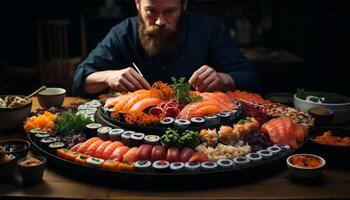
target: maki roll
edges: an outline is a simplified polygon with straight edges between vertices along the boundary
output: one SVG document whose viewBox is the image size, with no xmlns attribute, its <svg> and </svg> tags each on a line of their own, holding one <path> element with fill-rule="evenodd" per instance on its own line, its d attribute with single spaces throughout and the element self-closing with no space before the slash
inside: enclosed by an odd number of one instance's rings
<svg viewBox="0 0 350 200">
<path fill-rule="evenodd" d="M 280 155 L 282 152 L 281 146 L 280 148 L 278 145 L 274 145 L 272 146 L 267 148 L 267 150 L 271 152 L 276 155 Z"/>
<path fill-rule="evenodd" d="M 273 153 L 267 150 L 260 150 L 255 153 L 257 153 L 262 156 L 263 160 L 267 160 L 271 158 L 272 158 L 273 154 Z"/>
<path fill-rule="evenodd" d="M 232 110 L 230 113 L 229 111 L 230 115 L 230 119 L 231 121 L 235 121 L 236 118 L 237 120 L 237 110 Z"/>
<path fill-rule="evenodd" d="M 97 131 L 101 126 L 102 128 L 102 125 L 97 123 L 89 123 L 91 124 L 87 124 L 86 127 L 86 134 L 88 138 L 95 137 L 97 136 Z"/>
<path fill-rule="evenodd" d="M 204 161 L 206 162 L 202 162 L 201 165 L 201 169 L 204 171 L 209 171 L 214 170 L 218 168 L 218 166 L 216 162 L 208 161 Z"/>
<path fill-rule="evenodd" d="M 181 162 L 173 162 L 175 163 L 171 163 L 170 166 L 170 170 L 174 172 L 181 172 L 185 170 L 185 163 Z"/>
<path fill-rule="evenodd" d="M 121 140 L 126 146 L 130 146 L 131 142 L 131 139 L 130 138 L 133 133 L 136 133 L 133 131 L 124 131 L 124 134 L 123 132 L 121 136 Z"/>
<path fill-rule="evenodd" d="M 42 138 L 40 141 L 40 143 L 39 143 L 42 148 L 46 150 L 49 150 L 49 144 L 56 142 L 57 142 L 57 138 L 51 137 L 44 137 L 46 138 Z"/>
<path fill-rule="evenodd" d="M 89 107 L 86 111 L 85 109 L 85 113 L 88 115 L 94 115 L 97 110 L 98 109 L 94 108 Z"/>
<path fill-rule="evenodd" d="M 83 104 L 78 106 L 78 111 L 84 111 L 89 107 L 87 105 Z"/>
<path fill-rule="evenodd" d="M 245 156 L 253 163 L 257 163 L 261 162 L 263 158 L 260 154 L 256 153 L 250 153 Z"/>
<path fill-rule="evenodd" d="M 89 157 L 86 161 L 86 163 L 90 166 L 98 168 L 101 168 L 103 163 L 104 163 L 104 159 L 102 159 L 94 157 Z"/>
<path fill-rule="evenodd" d="M 160 138 L 160 136 L 156 135 L 146 135 L 144 138 L 144 143 L 148 144 L 155 145 L 159 144 Z"/>
<path fill-rule="evenodd" d="M 230 112 L 222 112 L 215 115 L 218 116 L 221 123 L 222 122 L 226 122 L 230 120 L 231 114 Z"/>
<path fill-rule="evenodd" d="M 32 129 L 28 132 L 30 132 L 30 138 L 35 141 L 38 142 L 43 138 L 45 137 L 49 137 L 50 135 L 49 133 L 38 128 L 34 128 L 36 129 Z M 37 134 L 39 135 L 36 135 Z"/>
<path fill-rule="evenodd" d="M 118 167 L 118 171 L 127 171 L 131 172 L 129 171 L 134 171 L 135 167 L 133 162 L 123 162 L 119 164 Z"/>
<path fill-rule="evenodd" d="M 175 119 L 172 117 L 165 117 L 164 119 L 160 121 L 161 126 L 164 127 L 172 127 L 174 123 Z"/>
<path fill-rule="evenodd" d="M 139 146 L 141 145 L 143 140 L 144 140 L 145 134 L 143 133 L 138 132 L 136 133 L 132 133 L 130 136 L 130 141 L 132 146 Z"/>
<path fill-rule="evenodd" d="M 112 160 L 107 160 L 102 164 L 102 168 L 106 170 L 113 171 L 117 171 L 118 167 L 120 163 L 121 162 L 119 162 Z"/>
<path fill-rule="evenodd" d="M 205 124 L 205 119 L 202 117 L 194 117 L 189 121 L 191 121 L 191 125 L 194 126 L 204 126 Z"/>
<path fill-rule="evenodd" d="M 64 148 L 66 146 L 64 142 L 52 142 L 54 143 L 50 143 L 48 146 L 49 152 L 53 153 L 54 154 L 56 153 L 58 149 Z"/>
<path fill-rule="evenodd" d="M 124 129 L 112 129 L 108 132 L 109 136 L 109 140 L 114 141 L 119 141 L 121 140 L 121 136 L 124 131 Z"/>
<path fill-rule="evenodd" d="M 214 125 L 218 123 L 219 123 L 219 119 L 216 115 L 213 115 L 209 116 L 204 116 L 205 121 L 205 125 L 207 126 Z"/>
<path fill-rule="evenodd" d="M 187 127 L 192 123 L 188 120 L 184 119 L 176 119 L 174 123 L 175 128 L 185 128 Z"/>
<path fill-rule="evenodd" d="M 152 165 L 152 167 L 155 171 L 160 172 L 167 172 L 169 170 L 170 164 L 168 161 L 164 160 L 157 160 L 159 161 L 155 161 Z"/>
<path fill-rule="evenodd" d="M 222 169 L 224 169 L 233 168 L 234 166 L 234 162 L 232 160 L 226 159 L 219 159 L 217 162 L 218 167 Z"/>
<path fill-rule="evenodd" d="M 281 149 L 282 150 L 282 154 L 285 155 L 289 154 L 291 151 L 291 147 L 288 145 L 278 145 Z"/>
<path fill-rule="evenodd" d="M 201 165 L 199 164 L 201 163 L 195 162 L 186 162 L 185 165 L 185 170 L 189 172 L 199 171 Z"/>
<path fill-rule="evenodd" d="M 250 160 L 248 158 L 244 157 L 240 157 L 242 156 L 238 157 L 237 157 L 233 159 L 234 163 L 237 168 L 243 168 L 249 164 Z"/>
<path fill-rule="evenodd" d="M 105 141 L 109 139 L 109 131 L 113 129 L 110 127 L 103 126 L 105 127 L 101 127 L 97 129 L 97 136 L 103 140 Z"/>
<path fill-rule="evenodd" d="M 89 158 L 87 155 L 81 154 L 80 155 L 76 157 L 74 161 L 77 163 L 82 164 L 86 164 L 87 163 L 87 159 Z"/>
<path fill-rule="evenodd" d="M 142 172 L 144 172 L 151 171 L 152 167 L 152 162 L 147 160 L 141 160 L 136 162 L 135 163 L 135 171 Z"/>
</svg>

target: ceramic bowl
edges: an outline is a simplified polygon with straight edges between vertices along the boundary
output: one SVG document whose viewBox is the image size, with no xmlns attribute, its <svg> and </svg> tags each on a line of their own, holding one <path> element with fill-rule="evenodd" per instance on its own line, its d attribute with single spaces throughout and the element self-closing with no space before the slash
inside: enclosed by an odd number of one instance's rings
<svg viewBox="0 0 350 200">
<path fill-rule="evenodd" d="M 300 98 L 296 96 L 296 93 L 294 96 L 294 107 L 302 111 L 307 112 L 311 108 L 321 106 L 329 109 L 333 111 L 334 112 L 334 116 L 332 122 L 332 124 L 344 123 L 350 120 L 350 97 L 347 97 L 342 95 L 331 93 L 322 92 L 318 92 L 318 94 L 323 96 L 328 100 L 327 102 L 329 103 L 321 103 L 309 101 Z"/>
<path fill-rule="evenodd" d="M 29 115 L 31 111 L 32 105 L 32 101 L 33 100 L 29 99 L 27 104 L 24 105 L 19 107 L 11 108 L 0 108 L 0 130 L 6 130 L 18 127 L 20 127 Z M 18 96 L 23 98 L 26 96 L 20 95 L 0 95 L 0 98 L 4 98 L 7 96 Z"/>
<path fill-rule="evenodd" d="M 24 183 L 27 184 L 34 184 L 40 182 L 42 179 L 44 171 L 46 164 L 46 158 L 42 156 L 36 156 L 32 155 L 31 157 L 41 161 L 41 163 L 40 164 L 32 165 L 23 165 L 22 163 L 27 159 L 29 159 L 27 157 L 20 159 L 17 161 L 17 165 L 18 167 Z"/>
<path fill-rule="evenodd" d="M 0 146 L 4 147 L 7 154 L 12 154 L 16 156 L 16 159 L 19 159 L 24 157 L 27 156 L 28 153 L 30 148 L 30 144 L 28 141 L 19 139 L 9 139 L 11 140 L 6 140 L 0 141 Z"/>
<path fill-rule="evenodd" d="M 326 164 L 326 162 L 322 157 L 312 154 L 295 154 L 288 157 L 286 163 L 287 161 L 287 166 L 294 176 L 301 178 L 315 178 L 321 175 L 324 168 Z M 319 161 L 319 165 L 311 167 L 306 167 L 297 165 L 296 163 L 293 163 L 293 158 L 297 157 L 307 157 L 311 158 L 316 159 Z"/>
<path fill-rule="evenodd" d="M 62 88 L 48 88 L 38 93 L 38 95 L 37 95 L 40 106 L 44 108 L 57 107 L 61 107 L 64 101 L 66 94 L 66 90 Z"/>
</svg>

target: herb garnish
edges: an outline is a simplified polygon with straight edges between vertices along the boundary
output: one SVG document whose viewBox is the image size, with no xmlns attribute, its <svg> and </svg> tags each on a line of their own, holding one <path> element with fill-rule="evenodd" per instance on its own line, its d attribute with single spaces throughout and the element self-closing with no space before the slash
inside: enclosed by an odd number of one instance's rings
<svg viewBox="0 0 350 200">
<path fill-rule="evenodd" d="M 190 93 L 190 88 L 191 88 L 190 84 L 185 82 L 185 77 L 179 78 L 177 81 L 176 78 L 172 77 L 173 84 L 171 85 L 174 89 L 176 93 L 175 98 L 179 104 L 184 105 L 189 104 L 187 103 L 195 102 L 202 99 L 202 97 L 200 96 L 191 96 Z"/>
</svg>

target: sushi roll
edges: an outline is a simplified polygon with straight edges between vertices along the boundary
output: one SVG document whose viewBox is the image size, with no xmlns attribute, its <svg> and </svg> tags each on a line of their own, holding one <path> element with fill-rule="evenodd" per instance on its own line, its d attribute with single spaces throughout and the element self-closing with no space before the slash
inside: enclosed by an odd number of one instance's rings
<svg viewBox="0 0 350 200">
<path fill-rule="evenodd" d="M 112 129 L 108 132 L 109 136 L 109 140 L 114 141 L 119 141 L 121 140 L 121 136 L 124 131 L 124 129 Z"/>
<path fill-rule="evenodd" d="M 181 162 L 173 162 L 175 163 L 171 163 L 170 166 L 170 170 L 174 172 L 181 172 L 185 170 L 185 163 Z"/>
<path fill-rule="evenodd" d="M 184 128 L 188 127 L 191 123 L 189 120 L 183 119 L 176 119 L 174 123 L 174 127 L 177 128 Z"/>
<path fill-rule="evenodd" d="M 192 172 L 201 170 L 200 169 L 200 163 L 196 162 L 186 162 L 185 165 L 185 171 Z"/>
<path fill-rule="evenodd" d="M 62 158 L 66 158 L 66 156 L 70 150 L 69 149 L 61 148 L 63 149 L 58 149 L 56 153 L 57 156 Z"/>
<path fill-rule="evenodd" d="M 75 158 L 74 162 L 81 164 L 86 164 L 87 163 L 87 159 L 89 158 L 87 155 L 81 154 Z"/>
<path fill-rule="evenodd" d="M 75 160 L 80 154 L 76 152 L 70 151 L 68 151 L 65 156 L 66 159 L 71 161 L 75 161 Z M 59 149 L 58 149 L 57 152 L 61 150 Z"/>
<path fill-rule="evenodd" d="M 87 105 L 83 104 L 78 106 L 78 111 L 84 111 L 89 107 Z"/>
<path fill-rule="evenodd" d="M 42 138 L 39 143 L 42 148 L 46 150 L 49 150 L 49 144 L 56 142 L 57 142 L 57 138 L 51 137 L 44 137 L 46 138 Z"/>
<path fill-rule="evenodd" d="M 278 145 L 274 145 L 272 146 L 267 148 L 267 150 L 271 152 L 275 155 L 281 155 L 282 151 L 281 147 L 278 146 Z"/>
<path fill-rule="evenodd" d="M 118 171 L 130 171 L 128 172 L 134 171 L 135 167 L 133 162 L 123 162 L 119 164 L 118 167 Z"/>
<path fill-rule="evenodd" d="M 250 153 L 245 156 L 251 161 L 251 162 L 255 164 L 261 162 L 263 158 L 260 154 L 256 153 Z"/>
<path fill-rule="evenodd" d="M 54 143 L 50 143 L 48 146 L 49 152 L 52 152 L 50 153 L 54 154 L 56 153 L 58 149 L 64 148 L 66 146 L 64 142 L 52 142 Z"/>
<path fill-rule="evenodd" d="M 222 112 L 215 115 L 218 116 L 221 123 L 224 122 L 228 122 L 229 121 L 231 116 L 230 112 Z"/>
<path fill-rule="evenodd" d="M 47 138 L 49 136 L 50 136 L 48 132 L 44 131 L 43 131 L 39 128 L 34 128 L 36 129 L 32 129 L 29 131 L 29 135 L 30 137 L 33 141 L 37 141 L 36 140 L 35 134 L 39 133 L 40 134 L 48 134 Z M 43 138 L 41 138 L 40 137 L 38 141 L 41 141 L 39 140 Z"/>
<path fill-rule="evenodd" d="M 95 137 L 97 136 L 97 128 L 98 130 L 101 126 L 102 128 L 102 125 L 97 123 L 89 123 L 91 124 L 87 124 L 86 127 L 86 134 L 88 138 Z"/>
<path fill-rule="evenodd" d="M 219 123 L 219 117 L 215 116 L 217 115 L 212 115 L 210 116 L 204 116 L 205 121 L 205 125 L 207 126 L 214 125 L 218 123 Z"/>
<path fill-rule="evenodd" d="M 153 171 L 162 172 L 167 172 L 169 170 L 170 164 L 168 161 L 164 160 L 159 160 L 154 162 L 153 161 L 152 168 L 155 170 Z"/>
<path fill-rule="evenodd" d="M 218 166 L 216 162 L 208 161 L 201 163 L 201 169 L 204 171 L 209 171 L 214 170 L 218 168 Z"/>
<path fill-rule="evenodd" d="M 86 111 L 85 109 L 85 113 L 88 115 L 94 115 L 96 113 L 97 109 L 95 108 L 93 108 L 89 107 Z"/>
<path fill-rule="evenodd" d="M 194 117 L 189 121 L 191 121 L 191 125 L 194 126 L 204 126 L 205 124 L 205 119 L 202 117 Z"/>
<path fill-rule="evenodd" d="M 273 153 L 267 150 L 260 150 L 255 153 L 257 153 L 262 156 L 263 160 L 267 160 L 271 158 L 272 158 L 273 154 Z"/>
<path fill-rule="evenodd" d="M 93 108 L 97 108 L 101 106 L 102 105 L 100 101 L 95 99 L 96 100 L 93 100 L 89 102 L 85 103 L 85 105 L 87 105 L 89 107 Z"/>
<path fill-rule="evenodd" d="M 288 145 L 278 145 L 281 149 L 282 150 L 282 154 L 285 155 L 289 154 L 291 151 L 291 147 Z"/>
<path fill-rule="evenodd" d="M 47 137 L 50 137 L 50 134 L 44 131 L 40 132 L 36 132 L 34 135 L 34 140 L 36 143 L 40 143 L 40 140 Z"/>
<path fill-rule="evenodd" d="M 233 168 L 234 166 L 234 162 L 232 160 L 226 159 L 219 159 L 217 162 L 218 167 L 222 169 L 226 169 Z"/>
<path fill-rule="evenodd" d="M 130 136 L 131 147 L 132 146 L 140 146 L 142 143 L 144 139 L 145 135 L 146 134 L 138 132 L 136 133 L 132 133 Z"/>
<path fill-rule="evenodd" d="M 101 127 L 97 129 L 97 136 L 103 140 L 105 141 L 109 139 L 109 131 L 113 129 L 110 127 L 103 126 L 105 127 Z"/>
<path fill-rule="evenodd" d="M 123 144 L 124 143 L 126 146 L 130 146 L 131 142 L 131 139 L 130 138 L 133 133 L 136 133 L 133 131 L 124 131 L 121 136 L 121 140 Z"/>
<path fill-rule="evenodd" d="M 152 162 L 147 160 L 141 160 L 136 162 L 135 163 L 135 171 L 142 172 L 144 172 L 151 171 L 152 167 Z"/>
<path fill-rule="evenodd" d="M 86 161 L 86 163 L 90 166 L 98 168 L 101 168 L 103 163 L 104 163 L 104 159 L 102 159 L 94 157 L 89 157 Z"/>
<path fill-rule="evenodd" d="M 102 168 L 106 170 L 113 171 L 117 171 L 118 167 L 120 163 L 121 162 L 119 162 L 112 160 L 107 160 L 102 164 Z"/>
<path fill-rule="evenodd" d="M 161 126 L 164 127 L 172 127 L 174 123 L 175 119 L 172 117 L 165 117 L 164 119 L 160 121 Z"/>
<path fill-rule="evenodd" d="M 250 160 L 248 158 L 244 157 L 243 157 L 239 156 L 241 157 L 237 157 L 233 159 L 235 166 L 235 167 L 239 168 L 243 168 L 249 164 Z"/>
<path fill-rule="evenodd" d="M 159 144 L 160 138 L 160 136 L 156 135 L 146 135 L 144 138 L 144 143 L 148 144 L 155 145 Z"/>
</svg>

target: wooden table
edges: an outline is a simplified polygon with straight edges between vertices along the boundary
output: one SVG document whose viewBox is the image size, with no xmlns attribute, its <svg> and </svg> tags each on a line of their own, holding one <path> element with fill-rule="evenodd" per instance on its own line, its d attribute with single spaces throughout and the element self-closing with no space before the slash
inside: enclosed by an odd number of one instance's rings
<svg viewBox="0 0 350 200">
<path fill-rule="evenodd" d="M 18 172 L 14 181 L 6 182 L 2 182 L 0 176 L 0 199 L 22 198 L 65 199 L 322 199 L 326 198 L 343 199 L 350 199 L 350 169 L 343 170 L 326 167 L 322 177 L 314 181 L 308 182 L 293 179 L 286 167 L 281 166 L 282 170 L 277 171 L 267 176 L 243 183 L 242 180 L 232 180 L 232 183 L 224 186 L 195 189 L 190 186 L 185 190 L 180 190 L 176 188 L 163 189 L 161 190 L 156 188 L 145 190 L 141 188 L 132 188 L 128 189 L 89 183 L 71 178 L 63 173 L 47 168 L 44 175 L 43 182 L 32 186 L 23 186 Z M 20 130 L 16 132 L 4 133 L 0 133 L 0 140 L 8 138 L 19 138 L 23 134 Z M 65 100 L 66 106 L 78 99 L 70 97 Z M 33 98 L 33 110 L 38 107 L 37 99 Z M 183 180 L 183 184 L 186 185 L 186 180 Z M 215 181 L 220 182 L 220 180 Z"/>
</svg>

